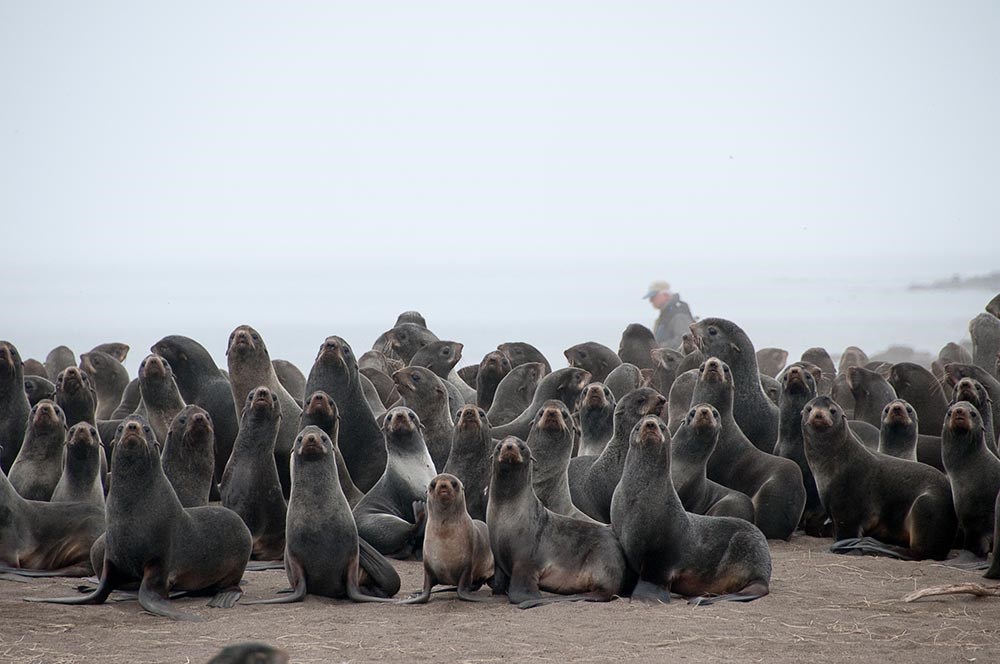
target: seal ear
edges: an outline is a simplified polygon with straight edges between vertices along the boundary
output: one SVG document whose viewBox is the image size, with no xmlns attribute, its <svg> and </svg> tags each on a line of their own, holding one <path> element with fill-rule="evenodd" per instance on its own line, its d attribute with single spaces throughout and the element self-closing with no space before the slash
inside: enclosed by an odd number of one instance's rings
<svg viewBox="0 0 1000 664">
<path fill-rule="evenodd" d="M 730 342 L 730 346 L 733 351 L 737 353 L 741 353 L 741 349 L 740 348 L 737 344 Z"/>
<path fill-rule="evenodd" d="M 158 455 L 163 453 L 162 452 L 162 447 L 159 441 L 154 441 L 154 446 L 156 450 Z"/>
</svg>

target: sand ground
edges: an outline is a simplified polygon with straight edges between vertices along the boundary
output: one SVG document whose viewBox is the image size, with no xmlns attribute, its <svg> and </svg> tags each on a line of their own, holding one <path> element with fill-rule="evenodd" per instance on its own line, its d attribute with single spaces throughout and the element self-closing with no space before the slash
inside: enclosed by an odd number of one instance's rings
<svg viewBox="0 0 1000 664">
<path fill-rule="evenodd" d="M 631 660 L 697 662 L 828 662 L 850 660 L 906 662 L 987 662 L 1000 660 L 1000 597 L 949 596 L 905 603 L 900 600 L 907 593 L 927 586 L 963 582 L 986 582 L 978 574 L 930 562 L 910 563 L 878 558 L 837 556 L 826 552 L 829 541 L 798 536 L 789 543 L 772 542 L 774 569 L 770 596 L 748 604 L 725 603 L 708 607 L 692 607 L 681 601 L 655 607 L 621 600 L 606 604 L 559 604 L 521 611 L 501 601 L 485 604 L 458 602 L 451 593 L 436 594 L 426 606 L 361 605 L 310 597 L 302 604 L 278 606 L 237 606 L 230 610 L 207 608 L 204 599 L 176 599 L 182 610 L 204 616 L 205 622 L 173 622 L 144 613 L 134 601 L 115 601 L 102 606 L 68 607 L 22 602 L 22 597 L 71 595 L 77 579 L 34 580 L 24 583 L 0 580 L 0 662 L 205 662 L 224 645 L 247 640 L 263 641 L 287 650 L 293 662 L 436 661 L 598 661 Z M 246 598 L 265 598 L 287 585 L 282 571 L 248 572 L 245 579 Z M 396 562 L 405 594 L 420 588 L 423 571 L 419 562 Z"/>
</svg>

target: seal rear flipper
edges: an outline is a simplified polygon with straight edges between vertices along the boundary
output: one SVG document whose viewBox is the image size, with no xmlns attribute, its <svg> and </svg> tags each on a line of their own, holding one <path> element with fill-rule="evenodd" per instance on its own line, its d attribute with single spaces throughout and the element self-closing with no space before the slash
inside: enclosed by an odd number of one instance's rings
<svg viewBox="0 0 1000 664">
<path fill-rule="evenodd" d="M 166 584 L 166 572 L 161 565 L 146 565 L 138 596 L 139 605 L 147 612 L 176 620 L 200 621 L 205 620 L 200 616 L 177 611 L 170 606 Z"/>
<path fill-rule="evenodd" d="M 727 601 L 749 602 L 765 596 L 769 593 L 769 588 L 767 583 L 761 582 L 754 582 L 735 593 L 731 593 L 713 596 L 708 595 L 693 597 L 688 600 L 688 605 L 699 606 L 707 606 L 718 602 Z"/>
<path fill-rule="evenodd" d="M 238 586 L 225 589 L 220 591 L 208 602 L 207 606 L 214 608 L 223 608 L 228 609 L 234 607 L 243 594 L 242 590 Z"/>
<path fill-rule="evenodd" d="M 637 601 L 654 604 L 661 603 L 665 604 L 671 602 L 671 595 L 670 590 L 641 579 L 636 585 L 630 596 L 630 601 Z"/>
<path fill-rule="evenodd" d="M 491 602 L 493 598 L 485 596 L 475 595 L 472 586 L 471 571 L 467 569 L 460 578 L 457 590 L 457 595 L 460 600 L 475 602 Z M 477 588 L 482 586 L 477 584 Z"/>
<path fill-rule="evenodd" d="M 370 585 L 375 586 L 385 593 L 386 597 L 392 597 L 399 592 L 401 585 L 401 580 L 395 569 L 388 560 L 364 539 L 359 537 L 359 564 L 369 578 Z"/>
<path fill-rule="evenodd" d="M 65 577 L 89 577 L 92 573 L 92 569 L 89 563 L 52 570 L 36 570 L 19 568 L 4 566 L 0 566 L 0 573 L 5 574 L 11 574 L 28 578 Z"/>
<path fill-rule="evenodd" d="M 303 566 L 299 563 L 297 559 L 286 550 L 285 557 L 287 572 L 292 582 L 292 586 L 291 591 L 281 596 L 262 600 L 246 601 L 242 603 L 247 605 L 292 603 L 304 601 L 307 591 L 307 583 Z M 284 593 L 287 591 L 279 591 L 279 593 Z"/>
<path fill-rule="evenodd" d="M 941 564 L 959 569 L 971 571 L 986 570 L 990 564 L 986 557 L 979 557 L 970 551 L 964 550 L 958 553 L 955 557 L 942 562 Z"/>
<path fill-rule="evenodd" d="M 98 586 L 91 593 L 74 597 L 52 598 L 25 598 L 26 601 L 33 602 L 51 603 L 73 605 L 103 604 L 111 593 L 122 581 L 121 574 L 116 566 L 105 557 L 104 565 Z"/>
<path fill-rule="evenodd" d="M 246 567 L 246 571 L 262 571 L 280 569 L 284 569 L 284 560 L 252 560 L 247 563 Z"/>
<path fill-rule="evenodd" d="M 888 544 L 871 537 L 862 537 L 836 541 L 830 548 L 831 553 L 850 555 L 866 555 L 891 557 L 900 560 L 911 561 L 916 560 L 907 549 Z"/>
<path fill-rule="evenodd" d="M 353 558 L 348 564 L 346 589 L 348 598 L 356 602 L 395 602 L 391 599 L 362 594 L 359 585 L 359 563 L 357 558 Z"/>
<path fill-rule="evenodd" d="M 519 609 L 528 609 L 554 603 L 583 601 L 592 602 L 608 602 L 616 598 L 614 595 L 609 595 L 605 593 L 596 591 L 587 593 L 568 595 L 540 597 L 519 602 L 517 604 Z"/>
</svg>

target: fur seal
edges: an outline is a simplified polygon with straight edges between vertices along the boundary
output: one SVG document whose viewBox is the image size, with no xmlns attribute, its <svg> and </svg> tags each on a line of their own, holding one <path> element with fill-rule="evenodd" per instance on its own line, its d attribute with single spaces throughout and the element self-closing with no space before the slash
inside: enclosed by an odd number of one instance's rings
<svg viewBox="0 0 1000 664">
<path fill-rule="evenodd" d="M 456 372 L 462 380 L 471 387 L 475 386 L 478 372 L 480 367 L 476 364 L 472 364 L 456 369 Z M 509 359 L 507 361 L 509 365 Z"/>
<path fill-rule="evenodd" d="M 379 399 L 383 412 L 387 406 L 397 402 L 400 397 L 390 376 L 378 370 L 370 368 L 360 368 L 359 373 L 374 387 Z M 362 391 L 364 392 L 366 386 L 362 385 Z M 375 415 L 374 409 L 372 414 Z"/>
<path fill-rule="evenodd" d="M 819 368 L 821 372 L 820 378 L 817 382 L 817 390 L 819 394 L 829 395 L 836 376 L 837 370 L 829 353 L 825 348 L 819 347 L 813 347 L 804 351 L 801 357 L 802 361 L 811 363 Z"/>
<path fill-rule="evenodd" d="M 842 411 L 829 397 L 819 396 L 812 400 L 803 411 L 803 432 L 807 459 L 813 472 L 821 498 L 834 524 L 835 551 L 861 550 L 915 560 L 930 558 L 941 560 L 946 557 L 955 538 L 957 522 L 947 477 L 927 465 L 870 452 L 850 436 Z"/>
<path fill-rule="evenodd" d="M 706 318 L 691 325 L 691 329 L 706 357 L 715 357 L 728 365 L 733 376 L 734 390 L 733 417 L 745 436 L 759 449 L 768 453 L 772 452 L 778 437 L 779 421 L 779 409 L 764 393 L 761 386 L 754 347 L 748 335 L 735 323 L 721 318 Z"/>
<path fill-rule="evenodd" d="M 639 388 L 626 395 L 617 403 L 614 413 L 614 434 L 599 457 L 575 457 L 569 464 L 569 486 L 573 505 L 592 518 L 605 523 L 609 523 L 612 495 L 620 478 L 628 447 L 629 436 L 634 425 L 645 415 L 661 415 L 666 404 L 666 398 L 649 388 Z"/>
<path fill-rule="evenodd" d="M 104 511 L 105 499 L 101 477 L 103 448 L 95 427 L 84 421 L 73 426 L 67 434 L 64 463 L 60 477 L 51 497 L 51 503 L 88 503 Z"/>
<path fill-rule="evenodd" d="M 862 367 L 867 364 L 870 360 L 866 353 L 857 346 L 848 346 L 841 355 L 837 367 L 835 379 L 851 367 L 856 366 Z"/>
<path fill-rule="evenodd" d="M 855 406 L 855 400 L 848 381 L 848 370 L 853 367 L 845 367 L 844 371 L 839 372 L 834 380 L 831 390 L 830 396 L 841 406 L 851 419 L 857 421 L 854 414 Z"/>
<path fill-rule="evenodd" d="M 109 342 L 96 345 L 90 352 L 101 352 L 106 353 L 111 356 L 119 362 L 124 363 L 130 350 L 130 346 L 122 342 Z"/>
<path fill-rule="evenodd" d="M 286 652 L 263 643 L 247 642 L 226 646 L 210 660 L 207 664 L 289 664 L 289 659 Z"/>
<path fill-rule="evenodd" d="M 642 374 L 640 369 L 634 365 L 627 363 L 622 363 L 608 374 L 603 382 L 612 392 L 616 399 L 622 398 L 629 392 L 639 387 L 643 386 Z"/>
<path fill-rule="evenodd" d="M 424 440 L 436 468 L 442 471 L 447 460 L 453 435 L 454 425 L 449 406 L 448 392 L 443 380 L 428 369 L 416 366 L 410 366 L 393 374 L 393 379 L 402 398 L 402 405 L 414 411 L 417 415 L 422 425 Z"/>
<path fill-rule="evenodd" d="M 23 361 L 23 372 L 25 376 L 38 376 L 52 382 L 43 363 L 33 358 L 28 358 Z"/>
<path fill-rule="evenodd" d="M 97 394 L 89 375 L 72 365 L 59 374 L 56 381 L 56 402 L 62 409 L 66 417 L 67 426 L 72 426 L 79 422 L 86 422 L 92 425 L 96 424 Z"/>
<path fill-rule="evenodd" d="M 651 354 L 655 366 L 649 376 L 648 384 L 643 385 L 655 389 L 662 394 L 668 394 L 677 375 L 679 367 L 684 357 L 680 352 L 672 349 L 660 348 L 653 350 Z M 647 371 L 643 371 L 644 378 Z"/>
<path fill-rule="evenodd" d="M 273 359 L 272 366 L 279 381 L 289 394 L 300 403 L 304 401 L 305 393 L 306 376 L 292 363 L 286 360 L 280 359 Z"/>
<path fill-rule="evenodd" d="M 722 429 L 716 449 L 708 461 L 707 474 L 710 479 L 750 496 L 755 508 L 755 523 L 769 539 L 788 539 L 798 525 L 804 509 L 806 495 L 801 471 L 795 462 L 768 454 L 753 446 L 742 432 L 733 415 L 734 388 L 732 372 L 724 362 L 712 357 L 702 364 L 691 403 L 708 403 L 716 408 L 722 419 Z"/>
<path fill-rule="evenodd" d="M 344 459 L 339 449 L 339 436 L 340 422 L 339 411 L 336 404 L 325 392 L 319 390 L 309 395 L 304 405 L 298 425 L 300 432 L 308 426 L 316 426 L 328 436 L 332 442 L 335 461 L 337 465 L 338 482 L 352 510 L 364 495 L 353 482 Z"/>
<path fill-rule="evenodd" d="M 134 413 L 139 406 L 141 399 L 141 395 L 139 385 L 139 379 L 135 378 L 129 382 L 124 391 L 120 402 L 111 415 L 110 420 L 115 422 L 110 431 L 111 435 L 106 438 L 110 441 L 114 437 L 114 433 L 117 427 L 117 423 L 129 415 Z"/>
<path fill-rule="evenodd" d="M 988 313 L 981 313 L 971 320 L 969 324 L 969 331 L 972 341 L 972 363 L 983 368 L 992 374 L 996 371 L 996 363 L 997 357 L 1000 352 L 1000 318 Z"/>
<path fill-rule="evenodd" d="M 370 369 L 375 369 L 387 375 L 390 375 L 405 366 L 400 360 L 386 356 L 384 353 L 378 350 L 369 350 L 362 354 L 357 360 L 359 370 Z"/>
<path fill-rule="evenodd" d="M 806 497 L 804 509 L 799 524 L 807 535 L 818 537 L 828 534 L 823 529 L 828 514 L 822 504 L 813 474 L 806 459 L 802 429 L 802 409 L 818 394 L 814 376 L 804 368 L 799 366 L 791 366 L 782 376 L 782 390 L 780 400 L 780 421 L 779 438 L 774 451 L 775 455 L 795 462 L 801 470 Z"/>
<path fill-rule="evenodd" d="M 779 381 L 764 374 L 760 374 L 760 379 L 761 387 L 765 394 L 772 403 L 779 406 L 782 385 Z"/>
<path fill-rule="evenodd" d="M 596 342 L 585 342 L 571 347 L 565 350 L 564 354 L 570 366 L 586 370 L 590 373 L 595 381 L 603 382 L 611 371 L 623 362 L 612 349 Z"/>
<path fill-rule="evenodd" d="M 60 478 L 62 471 L 67 428 L 66 418 L 62 409 L 55 403 L 45 400 L 32 408 L 27 432 L 20 450 L 10 470 L 9 477 L 10 483 L 21 496 L 28 500 L 49 501 Z"/>
<path fill-rule="evenodd" d="M 613 419 L 617 401 L 609 388 L 599 382 L 592 382 L 587 385 L 578 399 L 577 408 L 580 426 L 580 435 L 578 456 L 597 456 L 601 454 L 614 434 Z"/>
<path fill-rule="evenodd" d="M 880 374 L 862 367 L 853 367 L 848 369 L 848 385 L 854 398 L 853 417 L 877 427 L 881 426 L 882 412 L 887 404 L 898 397 L 892 385 Z"/>
<path fill-rule="evenodd" d="M 39 376 L 30 376 L 26 375 L 24 378 L 24 391 L 31 408 L 41 401 L 46 399 L 54 401 L 55 399 L 56 389 L 54 384 L 46 378 Z"/>
<path fill-rule="evenodd" d="M 988 393 L 993 412 L 994 431 L 998 440 L 1000 440 L 1000 381 L 987 371 L 973 364 L 966 364 L 952 363 L 944 366 L 948 385 L 954 386 L 963 378 L 968 377 L 977 380 Z"/>
<path fill-rule="evenodd" d="M 437 473 L 422 434 L 422 425 L 414 411 L 405 407 L 395 407 L 387 413 L 383 424 L 387 462 L 382 477 L 353 509 L 359 536 L 384 555 L 404 559 L 421 550 L 424 524 L 424 511 L 422 506 L 427 486 Z"/>
<path fill-rule="evenodd" d="M 399 591 L 400 579 L 390 563 L 359 539 L 358 531 L 349 505 L 340 486 L 333 441 L 318 427 L 309 425 L 295 439 L 291 464 L 292 490 L 289 498 L 284 557 L 286 574 L 292 589 L 290 594 L 254 603 L 282 603 L 302 601 L 307 594 L 336 598 L 348 598 L 357 602 L 373 602 L 384 601 Z"/>
<path fill-rule="evenodd" d="M 716 409 L 708 404 L 696 404 L 671 439 L 670 460 L 671 479 L 685 510 L 694 514 L 714 516 L 727 516 L 739 518 L 754 523 L 754 506 L 749 497 L 741 492 L 730 489 L 707 478 L 706 464 L 716 446 L 721 429 L 721 417 Z"/>
<path fill-rule="evenodd" d="M 512 435 L 522 439 L 526 439 L 535 415 L 544 402 L 553 399 L 568 403 L 575 403 L 583 389 L 591 380 L 591 374 L 581 368 L 567 367 L 548 374 L 540 381 L 530 404 L 519 416 L 507 424 L 499 425 L 494 425 L 494 436 L 501 438 Z"/>
<path fill-rule="evenodd" d="M 487 515 L 491 547 L 495 560 L 493 594 L 506 594 L 510 602 L 522 608 L 529 608 L 553 601 L 609 601 L 624 591 L 631 591 L 632 579 L 622 549 L 610 527 L 556 514 L 542 505 L 532 489 L 531 451 L 523 441 L 512 436 L 505 439 L 494 449 Z M 568 596 L 543 599 L 541 591 L 560 593 Z"/>
<path fill-rule="evenodd" d="M 969 364 L 973 364 L 973 359 L 972 355 L 966 348 L 959 344 L 954 342 L 949 342 L 942 347 L 938 354 L 938 359 L 942 366 L 950 363 Z"/>
<path fill-rule="evenodd" d="M 408 366 L 418 350 L 431 343 L 439 340 L 437 336 L 425 327 L 414 323 L 400 323 L 384 333 L 385 342 L 384 346 L 372 348 L 381 351 L 387 355 L 401 360 Z"/>
<path fill-rule="evenodd" d="M 307 394 L 323 391 L 336 403 L 340 420 L 338 444 L 351 477 L 358 489 L 365 492 L 371 489 L 382 476 L 386 462 L 386 448 L 382 433 L 364 395 L 356 357 L 350 345 L 340 336 L 328 336 L 321 345 L 309 374 L 306 387 Z"/>
<path fill-rule="evenodd" d="M 174 490 L 181 504 L 184 508 L 208 505 L 213 480 L 215 463 L 214 428 L 210 414 L 199 406 L 191 404 L 184 407 L 173 419 L 167 433 L 161 456 L 161 461 L 164 473 Z"/>
<path fill-rule="evenodd" d="M 919 432 L 928 435 L 940 435 L 944 424 L 944 419 L 948 406 L 948 401 L 939 382 L 930 371 L 914 363 L 904 362 L 892 365 L 888 379 L 898 397 L 909 402 L 919 415 Z"/>
<path fill-rule="evenodd" d="M 963 537 L 963 548 L 984 559 L 991 548 L 994 534 L 995 506 L 997 497 L 1000 492 L 1000 460 L 985 446 L 983 420 L 975 406 L 965 400 L 954 404 L 948 409 L 942 434 L 942 456 L 953 498 L 960 531 Z"/>
<path fill-rule="evenodd" d="M 128 372 L 121 362 L 113 356 L 105 352 L 99 351 L 92 351 L 81 354 L 79 368 L 89 376 L 96 392 L 97 404 L 95 416 L 97 420 L 105 420 L 112 419 L 112 414 L 121 401 L 122 396 L 129 382 L 129 376 Z"/>
<path fill-rule="evenodd" d="M 491 423 L 497 426 L 511 422 L 519 416 L 531 403 L 540 381 L 545 374 L 545 367 L 540 363 L 533 362 L 520 365 L 511 369 L 510 373 L 501 380 L 497 388 L 493 403 L 487 411 Z"/>
<path fill-rule="evenodd" d="M 456 419 L 450 452 L 444 468 L 445 473 L 457 477 L 466 489 L 464 500 L 470 517 L 484 521 L 487 507 L 486 492 L 489 483 L 493 445 L 491 425 L 484 410 L 468 403 L 460 410 Z"/>
<path fill-rule="evenodd" d="M 500 382 L 510 373 L 512 368 L 509 359 L 499 351 L 492 351 L 484 356 L 478 367 L 474 384 L 476 388 L 477 398 L 476 405 L 485 410 L 489 410 L 493 403 Z"/>
<path fill-rule="evenodd" d="M 44 364 L 50 380 L 55 382 L 58 375 L 67 368 L 77 364 L 76 358 L 72 350 L 65 346 L 57 346 L 47 354 Z"/>
<path fill-rule="evenodd" d="M 511 363 L 512 369 L 526 363 L 535 362 L 541 363 L 544 369 L 543 376 L 551 372 L 551 365 L 545 357 L 537 348 L 530 344 L 525 342 L 505 342 L 497 346 L 497 349 L 508 357 Z"/>
<path fill-rule="evenodd" d="M 972 404 L 977 410 L 982 419 L 982 425 L 984 433 L 984 441 L 988 450 L 1000 458 L 996 442 L 992 408 L 989 395 L 985 387 L 978 381 L 972 378 L 967 377 L 959 380 L 953 388 L 951 401 L 952 405 L 961 401 L 966 401 Z"/>
<path fill-rule="evenodd" d="M 260 386 L 265 386 L 276 396 L 280 405 L 282 420 L 275 444 L 274 453 L 283 492 L 287 495 L 290 488 L 289 468 L 291 449 L 298 432 L 297 424 L 302 408 L 281 384 L 274 370 L 265 342 L 259 333 L 248 325 L 241 325 L 231 333 L 226 351 L 234 404 L 242 404 L 250 391 Z M 323 388 L 306 386 L 307 393 Z M 332 392 L 324 390 L 336 398 Z"/>
<path fill-rule="evenodd" d="M 396 326 L 406 323 L 410 323 L 425 328 L 427 328 L 426 318 L 418 311 L 414 310 L 408 310 L 399 314 L 396 321 Z"/>
<path fill-rule="evenodd" d="M 277 560 L 282 557 L 285 544 L 286 506 L 275 462 L 274 447 L 283 417 L 279 396 L 263 385 L 251 390 L 246 398 L 239 431 L 231 456 L 224 471 L 220 488 L 222 505 L 240 516 L 252 534 L 252 551 L 254 560 Z"/>
<path fill-rule="evenodd" d="M 174 418 L 186 405 L 176 384 L 172 369 L 166 359 L 151 353 L 140 363 L 138 375 L 141 398 L 140 403 L 135 412 L 149 424 L 157 441 L 165 441 L 170 424 Z"/>
<path fill-rule="evenodd" d="M 214 442 L 214 455 L 213 476 L 216 483 L 221 482 L 222 475 L 230 456 L 239 428 L 239 420 L 235 403 L 243 404 L 243 394 L 236 403 L 230 382 L 222 373 L 207 349 L 195 340 L 181 335 L 170 335 L 161 339 L 150 348 L 152 352 L 164 358 L 170 365 L 178 388 L 185 403 L 195 405 L 205 410 L 211 420 Z M 186 503 L 182 496 L 181 502 Z"/>
<path fill-rule="evenodd" d="M 672 385 L 668 398 L 668 430 L 672 436 L 686 418 L 692 402 L 693 393 L 697 383 L 699 374 L 699 369 L 686 370 L 683 374 L 679 374 Z"/>
<path fill-rule="evenodd" d="M 618 356 L 623 363 L 630 363 L 641 369 L 651 369 L 655 367 L 655 363 L 652 353 L 658 346 L 653 333 L 649 328 L 641 324 L 634 323 L 627 326 L 622 334 L 619 345 Z"/>
<path fill-rule="evenodd" d="M 639 572 L 639 583 L 631 595 L 635 599 L 668 602 L 671 591 L 690 598 L 692 604 L 710 604 L 721 600 L 750 601 L 768 594 L 771 571 L 771 559 L 768 544 L 762 532 L 750 522 L 738 518 L 707 516 L 687 513 L 674 488 L 671 478 L 671 444 L 666 425 L 657 416 L 651 415 L 641 419 L 632 430 L 621 481 L 615 489 L 611 508 L 612 528 L 624 551 L 630 567 Z"/>
<path fill-rule="evenodd" d="M 768 347 L 756 350 L 756 357 L 758 365 L 758 371 L 763 375 L 775 377 L 784 369 L 789 354 L 787 350 L 779 348 Z"/>
<path fill-rule="evenodd" d="M 545 402 L 536 414 L 526 443 L 533 450 L 534 466 L 532 471 L 534 492 L 544 506 L 555 513 L 578 518 L 587 518 L 572 502 L 568 485 L 568 468 L 573 450 L 575 426 L 568 408 L 561 401 L 551 400 Z"/>
<path fill-rule="evenodd" d="M 427 491 L 426 526 L 423 544 L 424 585 L 420 594 L 403 602 L 407 604 L 428 603 L 433 586 L 440 584 L 456 585 L 459 599 L 469 601 L 488 601 L 484 598 L 470 594 L 492 579 L 494 572 L 494 562 L 487 525 L 481 520 L 473 520 L 466 508 L 464 487 L 458 478 L 449 474 L 440 474 L 431 481 Z"/>
<path fill-rule="evenodd" d="M 1000 318 L 1000 294 L 998 294 L 989 301 L 985 307 L 986 311 L 994 316 Z"/>
<path fill-rule="evenodd" d="M 90 594 L 73 597 L 29 600 L 54 603 L 79 605 L 104 603 L 112 591 L 130 582 L 141 580 L 138 598 L 141 607 L 151 613 L 175 619 L 199 619 L 172 609 L 168 599 L 171 590 L 205 593 L 218 592 L 208 606 L 232 607 L 242 594 L 239 587 L 252 547 L 251 536 L 241 519 L 228 509 L 214 506 L 183 508 L 161 469 L 159 447 L 148 424 L 139 416 L 129 416 L 119 427 L 113 450 L 110 491 L 107 500 L 107 526 L 105 555 L 98 587 Z"/>
<path fill-rule="evenodd" d="M 426 368 L 442 379 L 446 379 L 462 357 L 463 344 L 452 341 L 438 341 L 428 343 L 417 350 L 407 365 Z"/>
<path fill-rule="evenodd" d="M 879 439 L 878 452 L 887 456 L 914 461 L 918 461 L 917 454 L 918 420 L 916 412 L 908 402 L 902 399 L 895 399 L 887 404 L 883 410 Z"/>
</svg>

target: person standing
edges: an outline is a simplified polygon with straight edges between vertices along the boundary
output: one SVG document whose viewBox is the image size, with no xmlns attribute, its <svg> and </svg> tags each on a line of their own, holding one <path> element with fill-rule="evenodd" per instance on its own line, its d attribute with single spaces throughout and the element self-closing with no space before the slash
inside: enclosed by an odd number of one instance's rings
<svg viewBox="0 0 1000 664">
<path fill-rule="evenodd" d="M 689 331 L 690 326 L 695 320 L 687 303 L 681 300 L 679 294 L 671 292 L 670 284 L 664 281 L 653 281 L 643 299 L 649 299 L 653 307 L 660 312 L 654 324 L 653 330 L 655 339 L 661 346 L 671 348 L 678 348 L 682 341 L 682 336 Z"/>
</svg>

